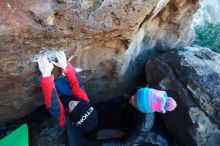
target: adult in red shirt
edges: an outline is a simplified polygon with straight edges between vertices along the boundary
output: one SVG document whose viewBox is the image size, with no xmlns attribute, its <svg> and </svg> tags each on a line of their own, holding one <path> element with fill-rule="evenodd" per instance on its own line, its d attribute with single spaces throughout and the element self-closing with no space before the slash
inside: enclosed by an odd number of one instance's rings
<svg viewBox="0 0 220 146">
<path fill-rule="evenodd" d="M 75 129 L 71 131 L 79 131 L 84 134 L 88 134 L 93 132 L 96 128 L 98 119 L 97 118 L 97 113 L 95 109 L 90 105 L 90 101 L 86 93 L 83 89 L 78 80 L 76 71 L 73 66 L 69 63 L 67 63 L 66 57 L 64 52 L 59 52 L 55 55 L 58 62 L 50 62 L 46 56 L 40 56 L 38 60 L 38 65 L 42 75 L 40 79 L 41 87 L 43 92 L 44 98 L 44 102 L 47 109 L 52 118 L 61 126 L 65 125 L 69 126 L 67 129 L 74 127 Z M 71 93 L 67 93 L 67 96 L 63 97 L 64 98 L 57 96 L 59 95 L 54 81 L 54 77 L 51 73 L 53 69 L 53 64 L 60 67 L 65 76 L 65 78 L 68 83 Z M 71 145 L 79 145 L 77 144 L 73 144 L 74 140 Z M 68 122 L 68 118 L 71 120 Z"/>
</svg>

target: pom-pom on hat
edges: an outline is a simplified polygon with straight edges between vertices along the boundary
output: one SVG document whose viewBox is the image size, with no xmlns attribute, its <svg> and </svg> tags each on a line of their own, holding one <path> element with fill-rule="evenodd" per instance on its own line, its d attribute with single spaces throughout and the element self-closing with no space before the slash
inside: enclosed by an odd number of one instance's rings
<svg viewBox="0 0 220 146">
<path fill-rule="evenodd" d="M 175 109 L 177 105 L 175 100 L 173 98 L 169 97 L 168 98 L 165 108 L 167 111 L 171 111 Z"/>
</svg>

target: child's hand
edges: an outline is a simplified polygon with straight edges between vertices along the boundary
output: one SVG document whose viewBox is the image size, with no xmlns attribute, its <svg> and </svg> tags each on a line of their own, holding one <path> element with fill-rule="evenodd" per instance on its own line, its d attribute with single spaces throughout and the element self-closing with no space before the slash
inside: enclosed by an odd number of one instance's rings
<svg viewBox="0 0 220 146">
<path fill-rule="evenodd" d="M 38 64 L 39 70 L 40 70 L 43 77 L 46 77 L 51 76 L 51 71 L 52 73 L 53 67 L 54 67 L 52 63 L 50 63 L 46 56 L 40 56 L 38 60 Z"/>
<path fill-rule="evenodd" d="M 55 54 L 57 55 L 55 55 L 58 61 L 59 62 L 52 62 L 53 64 L 61 68 L 61 69 L 65 70 L 67 65 L 67 61 L 65 53 L 62 51 L 60 51 Z"/>
</svg>

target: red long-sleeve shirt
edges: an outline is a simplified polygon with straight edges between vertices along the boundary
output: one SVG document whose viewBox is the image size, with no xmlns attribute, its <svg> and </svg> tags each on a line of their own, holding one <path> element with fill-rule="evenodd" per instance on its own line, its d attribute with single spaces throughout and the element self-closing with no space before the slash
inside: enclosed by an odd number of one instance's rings
<svg viewBox="0 0 220 146">
<path fill-rule="evenodd" d="M 40 81 L 42 90 L 44 97 L 44 102 L 46 107 L 53 119 L 54 119 L 58 122 L 60 126 L 63 126 L 65 123 L 65 111 L 63 106 L 61 102 L 57 93 L 54 81 L 54 75 L 47 77 L 41 77 Z M 79 84 L 78 80 L 76 76 L 76 72 L 73 66 L 69 63 L 68 62 L 66 69 L 62 71 L 66 74 L 65 75 L 69 81 L 71 90 L 74 97 L 82 99 L 89 102 L 89 99 L 86 93 L 79 85 Z"/>
</svg>

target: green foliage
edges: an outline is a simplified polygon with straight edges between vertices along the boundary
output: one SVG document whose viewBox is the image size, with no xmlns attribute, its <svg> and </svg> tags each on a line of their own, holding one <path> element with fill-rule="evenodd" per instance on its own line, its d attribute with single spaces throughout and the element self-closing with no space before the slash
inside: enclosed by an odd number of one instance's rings
<svg viewBox="0 0 220 146">
<path fill-rule="evenodd" d="M 200 46 L 209 48 L 216 52 L 220 53 L 220 23 L 216 24 L 211 23 L 207 22 L 205 22 L 204 25 L 199 25 L 195 26 L 196 38 L 193 43 L 194 44 L 196 44 Z"/>
</svg>

